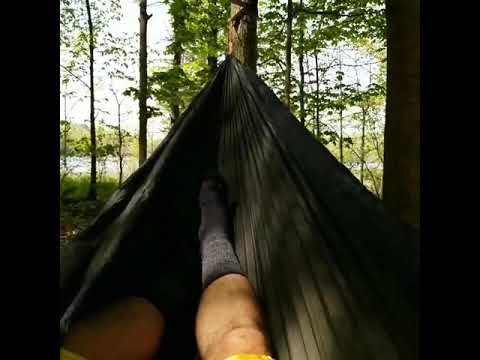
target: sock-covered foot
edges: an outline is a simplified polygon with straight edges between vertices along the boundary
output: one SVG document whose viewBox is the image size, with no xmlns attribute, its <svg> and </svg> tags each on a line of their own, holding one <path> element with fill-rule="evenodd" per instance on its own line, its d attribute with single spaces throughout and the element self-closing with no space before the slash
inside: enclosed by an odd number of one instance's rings
<svg viewBox="0 0 480 360">
<path fill-rule="evenodd" d="M 202 262 L 202 280 L 203 288 L 205 288 L 218 278 L 224 275 L 232 273 L 243 274 L 241 270 L 239 262 L 232 245 L 228 237 L 228 223 L 225 192 L 225 187 L 222 180 L 217 176 L 208 176 L 202 183 L 200 191 L 199 200 L 201 211 L 201 224 L 199 229 L 200 251 Z"/>
</svg>

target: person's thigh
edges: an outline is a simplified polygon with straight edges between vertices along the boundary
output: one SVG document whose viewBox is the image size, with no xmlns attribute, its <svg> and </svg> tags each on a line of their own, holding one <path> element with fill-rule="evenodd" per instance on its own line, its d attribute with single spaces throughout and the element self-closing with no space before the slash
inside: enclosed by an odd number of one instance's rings
<svg viewBox="0 0 480 360">
<path fill-rule="evenodd" d="M 82 356 L 89 360 L 128 360 L 150 360 L 159 348 L 165 325 L 163 316 L 156 307 L 145 299 L 138 297 L 126 297 L 101 311 L 75 323 L 65 338 L 63 346 L 66 350 Z"/>
</svg>

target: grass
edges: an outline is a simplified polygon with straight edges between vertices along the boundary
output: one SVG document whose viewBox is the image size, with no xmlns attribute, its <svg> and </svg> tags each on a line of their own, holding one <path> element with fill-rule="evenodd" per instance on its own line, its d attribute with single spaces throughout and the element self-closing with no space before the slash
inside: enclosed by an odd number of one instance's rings
<svg viewBox="0 0 480 360">
<path fill-rule="evenodd" d="M 88 193 L 90 181 L 89 176 L 68 176 L 63 179 L 60 189 L 60 199 L 66 201 L 82 201 L 86 199 Z M 110 177 L 106 178 L 104 177 L 101 181 L 97 183 L 97 197 L 99 201 L 104 202 L 108 200 L 108 199 L 118 186 L 118 179 Z"/>
<path fill-rule="evenodd" d="M 67 176 L 61 181 L 60 192 L 60 238 L 64 240 L 69 240 L 73 238 L 92 221 L 118 186 L 118 180 L 115 178 L 103 178 L 97 184 L 97 201 L 87 200 L 89 185 L 90 180 L 88 176 Z"/>
</svg>

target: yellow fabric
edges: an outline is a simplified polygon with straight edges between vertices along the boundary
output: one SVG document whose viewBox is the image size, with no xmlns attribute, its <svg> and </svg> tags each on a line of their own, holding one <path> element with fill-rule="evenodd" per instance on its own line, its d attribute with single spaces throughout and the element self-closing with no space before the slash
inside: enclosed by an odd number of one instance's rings
<svg viewBox="0 0 480 360">
<path fill-rule="evenodd" d="M 274 360 L 273 358 L 267 355 L 247 354 L 237 354 L 224 359 L 227 360 Z M 61 349 L 60 352 L 60 360 L 87 360 L 87 359 L 81 356 L 71 352 L 65 349 Z"/>
<path fill-rule="evenodd" d="M 87 360 L 87 359 L 81 356 L 71 352 L 65 349 L 60 349 L 60 360 Z"/>
<path fill-rule="evenodd" d="M 247 354 L 236 354 L 238 355 L 234 355 L 227 358 L 224 360 L 274 360 L 273 358 L 267 355 Z"/>
</svg>

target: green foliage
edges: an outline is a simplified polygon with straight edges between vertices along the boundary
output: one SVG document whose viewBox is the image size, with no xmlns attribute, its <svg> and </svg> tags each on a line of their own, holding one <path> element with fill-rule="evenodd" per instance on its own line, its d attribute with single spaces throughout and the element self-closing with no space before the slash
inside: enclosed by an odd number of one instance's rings
<svg viewBox="0 0 480 360">
<path fill-rule="evenodd" d="M 226 0 L 190 0 L 190 8 L 194 10 L 189 13 L 189 17 L 185 24 L 185 28 L 188 34 L 190 34 L 189 39 L 185 39 L 184 42 L 186 48 L 195 60 L 206 67 L 208 57 L 213 57 L 217 58 L 221 53 L 225 51 L 227 41 L 226 37 L 227 23 L 229 12 L 230 1 Z"/>
<path fill-rule="evenodd" d="M 230 2 L 226 0 L 168 0 L 164 2 L 169 6 L 169 11 L 173 33 L 166 53 L 181 58 L 181 65 L 172 62 L 170 66 L 153 69 L 149 77 L 149 95 L 154 99 L 158 106 L 158 114 L 169 113 L 173 107 L 178 106 L 180 111 L 184 110 L 209 78 L 211 70 L 209 66 L 209 59 L 217 59 L 224 50 L 226 45 L 226 28 Z M 135 96 L 136 90 L 131 88 L 129 94 Z"/>
<path fill-rule="evenodd" d="M 151 83 L 151 94 L 160 105 L 167 108 L 177 105 L 180 109 L 184 109 L 194 95 L 199 85 L 194 79 L 194 77 L 189 77 L 188 75 L 181 66 L 176 66 L 162 71 L 158 70 L 153 72 L 149 79 Z"/>
<path fill-rule="evenodd" d="M 383 122 L 385 101 L 386 77 L 385 21 L 383 0 L 303 0 L 294 1 L 292 52 L 292 74 L 291 111 L 299 118 L 301 100 L 305 105 L 305 127 L 339 158 L 340 128 L 340 116 L 342 121 L 344 164 L 359 176 L 359 164 L 363 161 L 369 168 L 364 170 L 364 182 L 375 194 L 381 191 L 381 164 L 383 160 Z M 150 65 L 148 81 L 148 117 L 167 116 L 176 106 L 182 112 L 210 77 L 209 60 L 220 59 L 226 51 L 228 18 L 230 14 L 230 0 L 162 0 L 168 7 L 172 32 L 166 52 L 168 63 Z M 138 39 L 135 34 L 124 34 L 120 37 L 112 35 L 108 26 L 119 18 L 120 0 L 91 0 L 95 27 L 95 51 L 102 57 L 102 63 L 96 64 L 96 69 L 107 78 L 132 80 L 123 94 L 138 100 L 138 84 L 134 83 L 137 71 Z M 286 23 L 287 13 L 286 1 L 259 0 L 258 36 L 258 73 L 279 97 L 283 97 L 285 82 Z M 88 70 L 88 34 L 84 0 L 61 0 L 61 32 L 62 82 L 66 85 L 84 80 Z M 60 148 L 62 157 L 89 156 L 89 133 L 87 127 L 74 124 L 63 119 L 60 124 L 61 139 Z M 119 155 L 118 127 L 100 124 L 98 132 L 97 156 L 100 162 Z M 135 156 L 138 150 L 134 136 L 124 132 L 124 153 Z M 303 96 L 299 89 L 300 83 L 299 60 L 303 56 L 305 82 Z M 358 160 L 362 155 L 361 129 L 365 130 L 363 160 Z M 371 73 L 368 81 L 358 75 L 358 71 Z M 149 48 L 149 58 L 155 49 Z M 83 94 L 68 95 L 78 98 Z M 379 168 L 370 168 L 374 163 Z M 180 66 L 175 60 L 181 59 Z"/>
<path fill-rule="evenodd" d="M 68 176 L 62 179 L 60 190 L 60 198 L 62 202 L 81 201 L 87 198 L 90 179 L 89 176 Z M 110 177 L 103 177 L 103 179 L 97 183 L 98 199 L 99 201 L 106 202 L 113 193 L 118 188 L 118 179 Z"/>
<path fill-rule="evenodd" d="M 62 79 L 80 79 L 86 76 L 88 72 L 89 50 L 89 42 L 90 38 L 87 19 L 86 5 L 84 0 L 61 0 L 60 5 L 61 22 L 60 31 L 60 43 L 62 74 Z M 114 60 L 127 55 L 124 46 L 127 41 L 125 38 L 114 37 L 108 30 L 112 22 L 120 20 L 120 0 L 90 0 L 93 28 L 93 37 L 95 50 L 102 54 L 107 61 L 99 66 L 102 70 L 106 70 L 112 67 Z"/>
<path fill-rule="evenodd" d="M 90 156 L 90 138 L 88 126 L 75 123 L 67 122 L 62 120 L 60 130 L 60 153 L 61 157 L 86 157 Z M 97 157 L 101 160 L 105 158 L 119 156 L 119 150 L 118 127 L 111 125 L 100 124 L 97 128 Z M 122 129 L 122 156 L 128 156 L 132 154 L 136 145 L 136 137 L 127 131 Z M 64 139 L 68 129 L 67 149 L 65 153 Z"/>
</svg>

